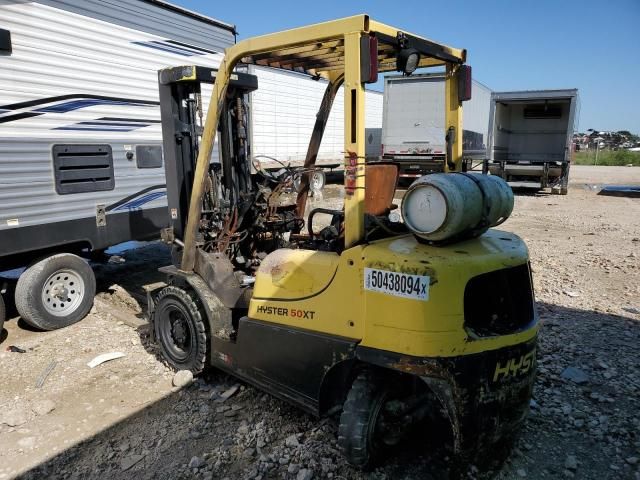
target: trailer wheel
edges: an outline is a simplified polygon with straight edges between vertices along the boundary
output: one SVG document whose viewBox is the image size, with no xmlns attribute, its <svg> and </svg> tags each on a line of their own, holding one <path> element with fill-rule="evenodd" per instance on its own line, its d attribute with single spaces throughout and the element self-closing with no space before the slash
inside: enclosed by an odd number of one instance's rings
<svg viewBox="0 0 640 480">
<path fill-rule="evenodd" d="M 326 183 L 326 176 L 324 170 L 314 170 L 311 175 L 310 182 L 309 186 L 311 191 L 321 191 L 324 187 Z M 293 180 L 294 188 L 296 191 L 300 191 L 301 181 L 301 174 L 295 174 Z"/>
<path fill-rule="evenodd" d="M 32 326 L 44 330 L 53 330 L 68 326 L 79 321 L 84 318 L 92 307 L 96 286 L 95 277 L 93 271 L 86 261 L 73 254 L 64 253 L 50 256 L 39 261 L 28 267 L 19 278 L 16 286 L 15 297 L 16 308 L 22 319 Z"/>
<path fill-rule="evenodd" d="M 363 372 L 355 379 L 347 396 L 340 419 L 338 435 L 338 444 L 348 462 L 355 467 L 362 469 L 369 469 L 385 447 L 395 445 L 398 437 L 393 436 L 385 440 L 384 435 L 384 407 L 390 396 L 390 390 L 387 382 L 384 382 L 372 372 Z"/>
<path fill-rule="evenodd" d="M 207 337 L 203 313 L 198 301 L 193 294 L 175 286 L 168 286 L 161 290 L 157 297 L 152 319 L 154 326 L 155 337 L 161 349 L 163 357 L 170 366 L 177 370 L 190 370 L 195 374 L 199 373 L 204 369 L 207 352 Z"/>
</svg>

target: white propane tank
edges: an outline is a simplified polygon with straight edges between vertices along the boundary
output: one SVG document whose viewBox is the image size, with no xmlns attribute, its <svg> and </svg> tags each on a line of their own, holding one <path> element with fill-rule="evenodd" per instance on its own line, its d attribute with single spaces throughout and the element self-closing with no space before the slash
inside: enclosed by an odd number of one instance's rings
<svg viewBox="0 0 640 480">
<path fill-rule="evenodd" d="M 490 227 L 496 226 L 507 220 L 513 211 L 514 203 L 514 198 L 512 189 L 502 178 L 492 175 L 475 175 L 474 178 L 477 178 L 481 183 L 482 187 L 487 194 L 489 202 L 488 208 L 487 219 Z"/>
<path fill-rule="evenodd" d="M 490 227 L 498 225 L 506 220 L 513 210 L 513 192 L 505 181 L 496 176 L 462 173 L 437 173 L 423 176 L 413 182 L 404 196 L 401 207 L 403 219 L 408 228 L 419 237 L 431 242 L 445 242 L 449 240 L 460 240 L 480 235 Z"/>
</svg>

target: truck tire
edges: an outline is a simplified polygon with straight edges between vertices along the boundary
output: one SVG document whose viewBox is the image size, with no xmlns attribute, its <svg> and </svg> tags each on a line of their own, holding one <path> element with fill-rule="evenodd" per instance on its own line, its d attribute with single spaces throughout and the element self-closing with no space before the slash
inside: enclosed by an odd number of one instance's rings
<svg viewBox="0 0 640 480">
<path fill-rule="evenodd" d="M 197 375 L 204 369 L 208 351 L 207 338 L 203 312 L 198 300 L 194 294 L 176 286 L 167 286 L 159 292 L 155 300 L 155 306 L 152 317 L 156 341 L 159 345 L 164 359 L 171 367 L 177 370 L 188 370 Z"/>
<path fill-rule="evenodd" d="M 373 462 L 378 456 L 384 445 L 376 435 L 376 427 L 382 409 L 389 395 L 389 388 L 373 372 L 363 372 L 354 381 L 346 399 L 340 419 L 338 434 L 338 445 L 346 459 L 353 466 L 365 470 L 373 467 Z"/>
<path fill-rule="evenodd" d="M 22 319 L 29 324 L 39 329 L 48 331 L 68 326 L 83 319 L 92 307 L 96 288 L 96 282 L 94 272 L 86 261 L 75 255 L 67 253 L 53 255 L 40 260 L 28 267 L 19 278 L 16 286 L 15 297 L 16 308 Z"/>
</svg>

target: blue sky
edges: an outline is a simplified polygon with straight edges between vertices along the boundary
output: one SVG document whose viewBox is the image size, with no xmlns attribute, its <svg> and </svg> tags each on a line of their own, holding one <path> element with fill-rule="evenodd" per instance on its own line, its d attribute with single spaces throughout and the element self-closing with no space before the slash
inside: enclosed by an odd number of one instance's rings
<svg viewBox="0 0 640 480">
<path fill-rule="evenodd" d="M 640 135 L 640 0 L 615 0 L 611 1 L 573 0 L 488 0 L 477 2 L 456 0 L 442 1 L 417 0 L 364 2 L 327 0 L 308 2 L 289 0 L 272 0 L 235 2 L 195 0 L 173 0 L 177 4 L 227 22 L 236 24 L 240 39 L 265 33 L 360 13 L 367 13 L 378 20 L 468 51 L 468 62 L 473 68 L 474 77 L 495 91 L 506 90 L 561 88 L 578 88 L 581 102 L 579 129 L 628 130 Z"/>
</svg>

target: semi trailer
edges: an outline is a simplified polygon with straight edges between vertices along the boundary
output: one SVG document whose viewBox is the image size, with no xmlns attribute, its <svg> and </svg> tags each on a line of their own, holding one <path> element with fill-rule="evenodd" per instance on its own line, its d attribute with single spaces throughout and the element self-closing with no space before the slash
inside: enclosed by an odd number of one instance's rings
<svg viewBox="0 0 640 480">
<path fill-rule="evenodd" d="M 441 73 L 429 73 L 409 76 L 389 75 L 384 78 L 384 94 L 382 140 L 382 159 L 398 162 L 401 177 L 414 178 L 427 173 L 444 171 L 444 161 L 446 153 L 445 105 L 443 101 L 445 85 L 445 76 Z M 480 165 L 486 156 L 491 89 L 474 79 L 472 85 L 471 99 L 464 103 L 463 153 L 465 160 L 465 168 L 471 169 L 473 162 Z"/>
<path fill-rule="evenodd" d="M 578 89 L 566 89 L 564 90 L 550 90 L 495 92 L 491 95 L 491 106 L 489 120 L 489 154 L 484 166 L 484 171 L 500 176 L 513 186 L 540 189 L 550 188 L 553 193 L 567 194 L 570 167 L 573 150 L 573 136 L 578 115 Z"/>
</svg>

